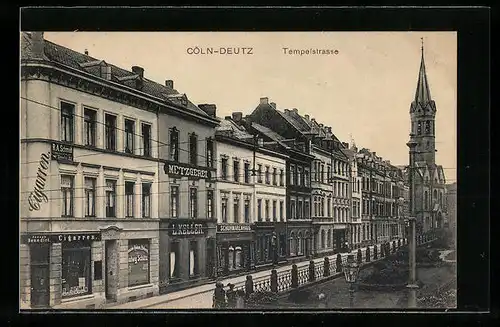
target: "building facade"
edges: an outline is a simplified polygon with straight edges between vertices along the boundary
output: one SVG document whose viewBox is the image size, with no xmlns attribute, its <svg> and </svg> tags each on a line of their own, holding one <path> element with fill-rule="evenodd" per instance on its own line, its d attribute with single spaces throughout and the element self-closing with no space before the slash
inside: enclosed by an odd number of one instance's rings
<svg viewBox="0 0 500 327">
<path fill-rule="evenodd" d="M 158 294 L 158 201 L 158 178 L 157 147 L 154 141 L 158 129 L 157 120 L 158 106 L 142 88 L 149 83 L 138 66 L 128 71 L 45 40 L 41 32 L 21 33 L 21 125 L 20 292 L 21 308 L 98 308 L 108 303 L 119 303 Z"/>
<path fill-rule="evenodd" d="M 173 81 L 165 81 L 164 97 L 173 105 L 167 109 L 160 112 L 158 120 L 159 159 L 161 167 L 159 171 L 160 265 L 160 289 L 162 293 L 185 288 L 206 282 L 209 278 L 216 278 L 216 213 L 217 203 L 215 194 L 216 170 L 215 143 L 215 128 L 219 123 L 216 117 L 216 106 L 212 104 L 201 104 L 197 106 L 188 100 L 185 94 L 180 95 L 173 89 Z"/>
<path fill-rule="evenodd" d="M 435 125 L 435 121 L 437 109 L 435 103 L 432 99 L 424 62 L 424 50 L 422 45 L 422 53 L 417 86 L 414 99 L 410 106 L 411 129 L 410 140 L 416 143 L 415 151 L 412 156 L 413 166 L 412 174 L 414 183 L 414 190 L 415 212 L 417 233 L 424 233 L 434 229 L 443 227 L 444 215 L 445 187 L 446 181 L 443 167 L 436 164 L 435 157 L 436 150 L 435 139 L 436 132 Z"/>
<path fill-rule="evenodd" d="M 405 191 L 408 186 L 405 182 L 404 177 L 404 171 L 378 156 L 375 152 L 370 152 L 370 150 L 364 148 L 359 150 L 356 156 L 360 170 L 361 178 L 361 201 L 362 205 L 361 242 L 363 244 L 386 242 L 403 235 L 404 231 L 404 221 L 405 217 L 402 208 L 406 205 L 405 200 Z"/>
<path fill-rule="evenodd" d="M 314 246 L 316 238 L 316 232 L 312 224 L 311 215 L 311 164 L 314 157 L 311 153 L 311 140 L 303 133 L 287 118 L 286 114 L 277 110 L 275 103 L 269 103 L 268 98 L 261 98 L 260 103 L 252 113 L 243 120 L 254 134 L 261 138 L 263 143 L 275 148 L 279 152 L 287 154 L 285 174 L 286 197 L 285 201 L 286 211 L 286 235 L 279 235 L 280 240 L 285 237 L 287 244 L 286 256 L 288 260 L 300 260 L 311 256 L 314 252 Z"/>
<path fill-rule="evenodd" d="M 349 223 L 349 240 L 350 248 L 359 248 L 362 243 L 362 217 L 363 213 L 362 208 L 362 193 L 361 189 L 362 175 L 360 169 L 358 169 L 358 161 L 356 156 L 358 150 L 355 144 L 344 144 L 344 152 L 348 158 L 350 167 L 350 182 L 348 191 L 350 195 L 351 205 L 351 215 Z"/>
</svg>

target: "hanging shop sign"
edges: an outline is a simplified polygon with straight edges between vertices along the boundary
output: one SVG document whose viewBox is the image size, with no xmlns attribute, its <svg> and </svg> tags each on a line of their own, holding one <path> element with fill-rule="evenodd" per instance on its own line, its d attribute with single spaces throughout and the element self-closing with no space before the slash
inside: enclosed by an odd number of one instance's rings
<svg viewBox="0 0 500 327">
<path fill-rule="evenodd" d="M 88 241 L 101 241 L 101 233 L 62 233 L 60 234 L 25 234 L 21 235 L 21 239 L 22 243 L 26 244 L 47 243 L 66 243 Z"/>
<path fill-rule="evenodd" d="M 64 160 L 73 161 L 73 146 L 66 144 L 56 142 L 52 142 L 51 145 L 51 159 L 54 160 Z"/>
<path fill-rule="evenodd" d="M 46 153 L 42 153 L 40 159 L 39 166 L 37 172 L 34 189 L 29 195 L 28 197 L 29 211 L 36 211 L 40 210 L 42 202 L 48 203 L 48 198 L 44 191 L 47 179 L 47 173 L 49 168 L 50 160 L 50 152 Z"/>
<path fill-rule="evenodd" d="M 201 179 L 211 179 L 211 170 L 200 167 L 194 167 L 187 165 L 179 163 L 170 162 L 166 162 L 164 166 L 164 172 L 170 176 L 175 177 L 187 177 Z"/>
<path fill-rule="evenodd" d="M 189 236 L 204 235 L 207 230 L 207 225 L 204 223 L 182 222 L 175 222 L 169 224 L 168 229 L 170 236 Z"/>
<path fill-rule="evenodd" d="M 252 230 L 251 225 L 249 224 L 218 224 L 217 227 L 217 232 L 223 233 L 232 232 L 251 232 Z"/>
</svg>

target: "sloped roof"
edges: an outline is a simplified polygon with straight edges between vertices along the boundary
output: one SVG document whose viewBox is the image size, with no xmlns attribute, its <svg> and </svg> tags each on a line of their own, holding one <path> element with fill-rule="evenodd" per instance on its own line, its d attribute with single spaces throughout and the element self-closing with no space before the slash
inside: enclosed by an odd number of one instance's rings
<svg viewBox="0 0 500 327">
<path fill-rule="evenodd" d="M 99 67 L 95 66 L 87 68 L 82 68 L 82 64 L 101 61 L 101 60 L 79 52 L 70 49 L 44 39 L 44 52 L 47 60 L 68 66 L 77 70 L 92 74 L 100 77 Z M 140 91 L 155 97 L 178 104 L 180 102 L 166 98 L 170 96 L 180 95 L 178 91 L 143 77 L 143 87 Z M 31 36 L 27 33 L 23 31 L 21 41 L 21 59 L 36 59 L 32 51 L 32 47 Z M 138 75 L 134 73 L 111 64 L 107 65 L 111 67 L 111 73 L 113 77 L 120 79 L 120 78 L 131 77 L 132 79 Z M 184 107 L 188 110 L 202 116 L 210 117 L 206 113 L 193 103 L 188 100 Z M 122 84 L 129 86 L 125 81 Z"/>
<path fill-rule="evenodd" d="M 303 133 L 307 133 L 311 131 L 311 128 L 302 120 L 298 114 L 294 114 L 293 111 L 288 111 L 288 112 L 276 110 L 278 113 L 300 132 Z"/>
<path fill-rule="evenodd" d="M 225 120 L 220 120 L 220 124 L 216 128 L 216 133 L 220 132 L 224 133 L 230 133 L 231 136 L 241 140 L 244 140 L 253 139 L 253 135 L 247 132 L 247 131 L 243 126 L 236 124 L 233 120 L 227 119 L 223 119 Z"/>
</svg>

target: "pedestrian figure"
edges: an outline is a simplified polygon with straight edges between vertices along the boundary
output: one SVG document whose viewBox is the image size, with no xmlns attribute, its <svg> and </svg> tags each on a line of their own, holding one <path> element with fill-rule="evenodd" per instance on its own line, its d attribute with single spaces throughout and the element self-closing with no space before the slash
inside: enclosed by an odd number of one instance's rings
<svg viewBox="0 0 500 327">
<path fill-rule="evenodd" d="M 228 283 L 229 290 L 227 292 L 227 306 L 230 308 L 235 308 L 236 306 L 236 292 L 234 291 L 234 287 L 235 285 L 231 283 Z"/>
<path fill-rule="evenodd" d="M 213 301 L 213 308 L 225 308 L 226 306 L 226 293 L 224 289 L 223 288 L 224 286 L 219 280 L 216 284 L 214 292 Z"/>
<path fill-rule="evenodd" d="M 245 292 L 241 289 L 236 292 L 236 308 L 241 309 L 245 308 Z"/>
<path fill-rule="evenodd" d="M 347 241 L 344 243 L 344 247 L 346 252 L 350 252 L 349 249 L 349 245 Z"/>
</svg>

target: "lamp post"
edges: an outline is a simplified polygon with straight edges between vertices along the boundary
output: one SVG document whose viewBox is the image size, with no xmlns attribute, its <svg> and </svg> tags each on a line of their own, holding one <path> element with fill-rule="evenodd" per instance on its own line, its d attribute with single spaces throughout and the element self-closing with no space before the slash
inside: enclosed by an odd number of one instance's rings
<svg viewBox="0 0 500 327">
<path fill-rule="evenodd" d="M 278 256 L 277 243 L 277 239 L 276 232 L 273 231 L 272 236 L 271 242 L 272 242 L 273 260 L 273 265 L 276 265 L 278 262 Z"/>
<path fill-rule="evenodd" d="M 410 141 L 406 144 L 409 148 L 409 202 L 410 206 L 409 229 L 409 233 L 408 237 L 409 243 L 409 281 L 407 287 L 409 291 L 408 298 L 408 308 L 417 308 L 416 292 L 418 288 L 416 281 L 416 228 L 415 224 L 416 220 L 415 216 L 414 199 L 414 180 L 413 176 L 414 166 L 414 154 L 417 143 L 414 139 L 414 135 L 410 133 Z"/>
<path fill-rule="evenodd" d="M 354 306 L 354 283 L 356 282 L 358 275 L 360 267 L 354 258 L 354 254 L 349 254 L 347 258 L 347 262 L 343 265 L 343 269 L 344 275 L 346 282 L 350 284 L 349 291 L 350 307 L 353 308 Z"/>
</svg>

